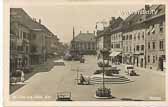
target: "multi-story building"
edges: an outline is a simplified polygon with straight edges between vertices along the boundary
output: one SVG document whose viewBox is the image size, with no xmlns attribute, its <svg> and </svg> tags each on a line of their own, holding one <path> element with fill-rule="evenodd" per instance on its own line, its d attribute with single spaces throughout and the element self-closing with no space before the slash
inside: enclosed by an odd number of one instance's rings
<svg viewBox="0 0 168 107">
<path fill-rule="evenodd" d="M 136 14 L 132 14 L 126 18 L 126 19 L 123 24 L 124 27 L 122 28 L 124 29 L 123 32 L 123 52 L 124 50 L 123 61 L 124 63 L 133 64 L 136 66 L 141 67 L 145 67 L 145 24 L 143 23 L 145 20 L 145 14 L 137 14 L 140 13 L 142 11 L 146 10 L 144 9 L 142 9 L 136 12 L 139 12 Z"/>
<path fill-rule="evenodd" d="M 110 28 L 109 27 L 105 27 L 104 30 L 97 33 L 97 38 L 96 36 L 97 42 L 97 44 L 98 48 L 97 46 L 98 50 L 104 49 L 102 48 L 110 49 L 111 43 L 110 33 L 111 35 L 110 30 Z"/>
<path fill-rule="evenodd" d="M 135 30 L 131 33 L 133 33 L 132 44 L 133 42 L 133 58 L 132 63 L 138 67 L 145 67 L 145 28 L 140 27 L 140 28 Z"/>
<path fill-rule="evenodd" d="M 48 28 L 41 24 L 41 20 L 40 18 L 37 22 L 35 18 L 31 18 L 22 8 L 11 8 L 10 11 L 10 24 L 11 28 L 14 31 L 17 38 L 17 44 L 16 42 L 17 50 L 17 54 L 18 52 L 17 58 L 17 65 L 18 67 L 22 67 L 27 66 L 31 64 L 38 64 L 43 63 L 45 62 L 47 58 L 46 56 L 47 50 L 46 48 L 48 48 L 46 44 L 46 38 L 50 36 L 53 36 L 53 33 L 47 29 Z"/>
<path fill-rule="evenodd" d="M 74 47 L 71 47 L 80 53 L 83 54 L 96 54 L 96 38 L 94 33 L 88 33 L 90 32 L 84 33 L 80 32 L 77 36 L 75 36 L 71 43 L 73 43 L 72 46 Z"/>
<path fill-rule="evenodd" d="M 46 46 L 47 56 L 49 56 L 58 55 L 59 53 L 59 46 L 60 42 L 59 44 L 59 38 L 55 35 L 50 35 L 52 36 L 47 36 L 46 39 Z"/>
<path fill-rule="evenodd" d="M 12 75 L 12 73 L 16 71 L 17 67 L 17 53 L 16 44 L 17 40 L 16 42 L 17 38 L 16 35 L 13 34 L 13 31 L 11 31 L 10 38 L 10 75 Z"/>
<path fill-rule="evenodd" d="M 109 44 L 108 41 L 109 40 L 105 41 L 105 37 L 109 37 L 106 34 L 109 34 L 110 31 L 111 38 L 111 45 L 106 45 L 106 49 L 107 48 L 111 47 L 112 53 L 109 55 L 112 56 L 119 54 L 119 51 L 118 53 L 114 52 L 118 50 L 122 51 L 122 62 L 128 64 L 132 64 L 138 67 L 141 67 L 153 69 L 163 70 L 165 62 L 165 5 L 154 5 L 148 6 L 150 5 L 145 5 L 145 8 L 138 10 L 137 12 L 130 15 L 119 25 L 117 26 L 115 22 L 116 22 L 116 18 L 111 18 L 114 19 L 110 21 L 110 24 L 107 30 L 104 30 L 99 33 L 98 34 L 97 38 L 98 46 L 104 48 L 105 44 Z M 149 12 L 149 14 L 143 14 L 144 10 L 145 11 Z M 119 58 L 116 59 L 119 60 Z M 107 32 L 109 29 L 108 33 Z M 122 43 L 122 48 L 121 46 Z"/>
<path fill-rule="evenodd" d="M 146 25 L 146 54 L 147 64 L 147 68 L 159 70 L 163 70 L 165 58 L 165 5 L 154 5 L 147 9 L 154 9 L 157 13 L 155 14 L 147 15 L 145 23 Z"/>
<path fill-rule="evenodd" d="M 115 62 L 119 63 L 122 63 L 122 57 L 123 45 L 122 41 L 123 43 L 122 38 L 122 27 L 123 19 L 119 17 L 118 17 L 113 25 L 114 26 L 115 25 L 115 27 L 113 27 L 113 28 L 111 32 L 111 52 L 110 56 L 111 56 L 112 63 L 117 63 Z"/>
<path fill-rule="evenodd" d="M 14 8 L 16 9 L 11 8 L 13 9 L 10 9 L 10 32 L 11 34 L 16 36 L 17 39 L 16 40 L 17 57 L 16 59 L 17 61 L 16 60 L 17 64 L 17 67 L 15 68 L 19 69 L 23 69 L 25 67 L 29 66 L 30 62 L 29 64 L 30 58 L 29 59 L 30 48 L 30 43 L 29 38 L 30 34 L 30 30 L 25 24 L 23 20 L 20 20 L 25 18 L 22 15 L 22 11 L 23 13 L 22 9 Z M 10 46 L 11 48 L 13 44 L 10 44 Z"/>
</svg>

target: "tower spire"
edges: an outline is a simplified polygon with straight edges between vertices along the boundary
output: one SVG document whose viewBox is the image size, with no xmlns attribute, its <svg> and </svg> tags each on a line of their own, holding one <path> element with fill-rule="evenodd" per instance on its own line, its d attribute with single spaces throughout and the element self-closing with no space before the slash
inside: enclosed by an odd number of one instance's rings
<svg viewBox="0 0 168 107">
<path fill-rule="evenodd" d="M 75 37 L 75 30 L 73 25 L 73 41 Z"/>
</svg>

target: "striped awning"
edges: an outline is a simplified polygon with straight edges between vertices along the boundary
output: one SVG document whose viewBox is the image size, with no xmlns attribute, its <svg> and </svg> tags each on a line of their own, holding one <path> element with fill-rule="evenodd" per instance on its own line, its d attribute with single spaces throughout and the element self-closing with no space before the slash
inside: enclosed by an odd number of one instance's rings
<svg viewBox="0 0 168 107">
<path fill-rule="evenodd" d="M 114 57 L 120 54 L 122 52 L 113 52 L 108 56 Z"/>
</svg>

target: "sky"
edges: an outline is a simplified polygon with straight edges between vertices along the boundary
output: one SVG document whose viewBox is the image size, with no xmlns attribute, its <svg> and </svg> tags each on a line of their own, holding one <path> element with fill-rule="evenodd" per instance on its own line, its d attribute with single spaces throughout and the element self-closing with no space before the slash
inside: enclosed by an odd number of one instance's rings
<svg viewBox="0 0 168 107">
<path fill-rule="evenodd" d="M 68 43 L 72 40 L 73 32 L 73 25 L 75 30 L 75 35 L 77 35 L 80 31 L 85 32 L 89 31 L 90 32 L 94 32 L 96 24 L 96 22 L 98 22 L 103 21 L 103 20 L 108 22 L 111 18 L 112 17 L 120 17 L 125 18 L 129 15 L 122 12 L 131 11 L 135 11 L 145 7 L 143 6 L 145 5 L 129 5 L 121 4 L 116 5 L 102 4 L 94 4 L 94 3 L 90 5 L 72 4 L 65 5 L 49 4 L 50 3 L 41 5 L 40 4 L 36 5 L 20 5 L 10 6 L 12 7 L 23 8 L 32 18 L 36 18 L 36 20 L 41 19 L 41 23 L 50 29 L 53 33 L 59 37 L 61 42 L 65 42 Z"/>
</svg>

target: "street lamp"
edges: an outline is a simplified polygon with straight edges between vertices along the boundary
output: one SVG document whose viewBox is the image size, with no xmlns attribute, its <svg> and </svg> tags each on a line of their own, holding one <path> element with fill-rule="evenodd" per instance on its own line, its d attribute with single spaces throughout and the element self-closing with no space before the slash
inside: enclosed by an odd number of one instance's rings
<svg viewBox="0 0 168 107">
<path fill-rule="evenodd" d="M 104 48 L 105 49 L 100 50 L 100 54 L 102 55 L 102 59 L 103 61 L 99 63 L 98 62 L 98 66 L 102 68 L 103 78 L 102 77 L 103 81 L 102 80 L 103 84 L 102 82 L 103 87 L 102 88 L 98 88 L 98 90 L 96 92 L 96 97 L 103 98 L 110 98 L 111 97 L 111 93 L 110 89 L 106 88 L 105 85 L 104 77 L 105 75 L 105 68 L 108 67 L 109 67 L 109 58 L 108 58 L 110 53 L 108 49 Z"/>
</svg>

